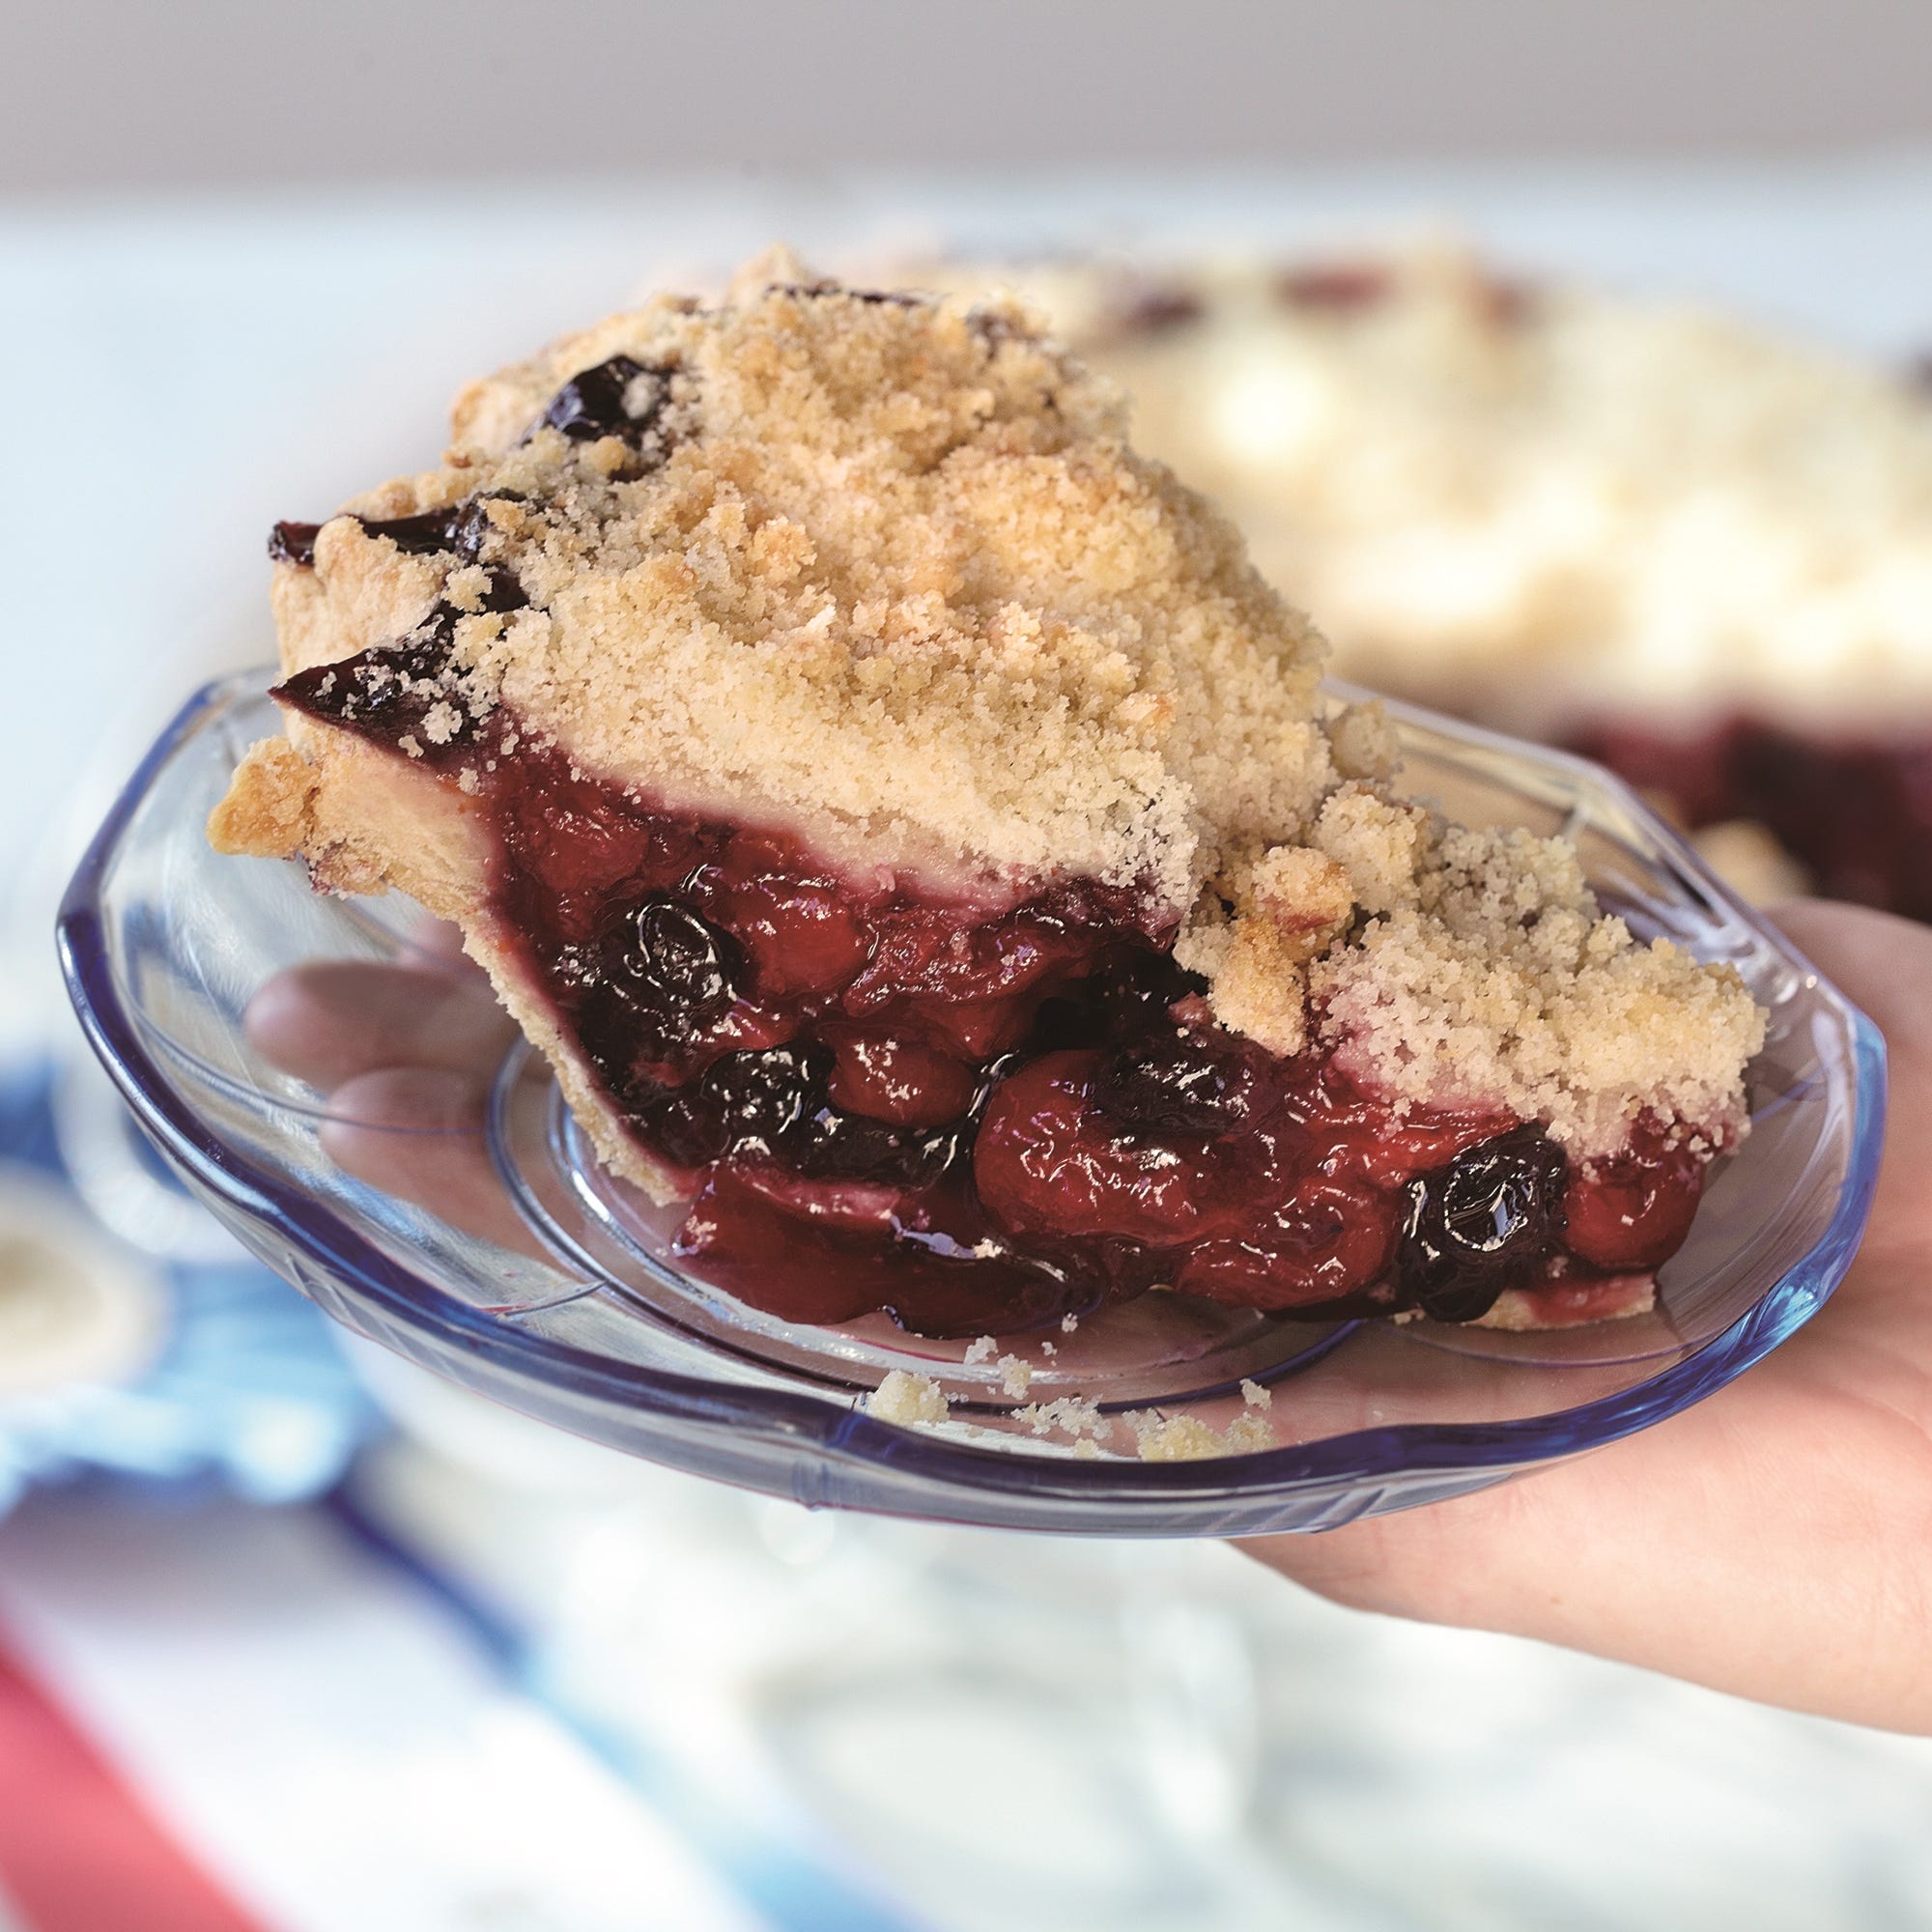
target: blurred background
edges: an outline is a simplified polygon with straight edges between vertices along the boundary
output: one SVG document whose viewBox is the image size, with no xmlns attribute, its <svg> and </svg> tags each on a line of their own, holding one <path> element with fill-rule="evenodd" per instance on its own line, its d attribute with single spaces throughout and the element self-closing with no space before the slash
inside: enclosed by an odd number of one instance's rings
<svg viewBox="0 0 1932 1932">
<path fill-rule="evenodd" d="M 633 1464 L 461 1396 L 333 1329 L 176 1193 L 132 1134 L 68 1016 L 47 935 L 62 882 L 144 747 L 201 681 L 270 659 L 263 534 L 432 457 L 460 382 L 655 285 L 704 281 L 777 237 L 828 263 L 917 263 L 927 279 L 1029 281 L 1094 358 L 1142 388 L 1151 440 L 1234 502 L 1269 565 L 1379 678 L 1616 756 L 1752 881 L 1805 880 L 1918 913 L 1932 793 L 1932 414 L 1915 372 L 1932 342 L 1932 13 L 1909 0 L 1636 0 L 1615 9 L 1500 0 L 939 8 L 467 4 L 142 7 L 83 0 L 9 22 L 13 101 L 0 123 L 0 366 L 12 459 L 0 469 L 10 610 L 0 794 L 0 1927 L 410 1932 L 1005 1926 L 1017 1912 L 1068 1928 L 1918 1926 L 1932 1920 L 1932 1745 L 1791 1718 L 1504 1639 L 1410 1628 L 1324 1607 L 1215 1546 L 1064 1544 L 810 1513 Z M 1393 554 L 1469 556 L 1478 524 L 1488 564 L 1450 635 L 1378 597 Z M 1419 442 L 1403 484 L 1338 483 L 1333 450 L 1393 412 Z M 1654 682 L 1599 671 L 1666 658 L 1700 674 L 1646 711 Z M 1804 845 L 1812 797 L 1857 798 L 1845 838 Z M 1662 633 L 1645 613 L 1666 591 L 1698 624 Z M 1481 511 L 1416 477 L 1476 475 Z M 1677 559 L 1668 582 L 1637 577 L 1643 548 Z M 1727 781 L 1691 797 L 1685 760 Z"/>
</svg>

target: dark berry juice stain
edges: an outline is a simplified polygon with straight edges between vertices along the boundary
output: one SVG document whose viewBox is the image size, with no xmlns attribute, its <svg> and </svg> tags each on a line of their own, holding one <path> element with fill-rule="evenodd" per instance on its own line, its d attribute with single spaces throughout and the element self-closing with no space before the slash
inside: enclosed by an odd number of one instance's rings
<svg viewBox="0 0 1932 1932">
<path fill-rule="evenodd" d="M 1360 314 L 1378 307 L 1394 293 L 1393 277 L 1387 268 L 1374 261 L 1340 262 L 1295 265 L 1282 270 L 1275 280 L 1275 293 L 1281 301 L 1292 308 L 1342 315 Z"/>
<path fill-rule="evenodd" d="M 647 364 L 621 354 L 575 375 L 555 393 L 535 425 L 554 429 L 571 440 L 588 441 L 614 436 L 651 463 L 661 462 L 670 446 L 660 422 L 671 397 L 671 383 L 676 371 L 673 364 Z"/>
<path fill-rule="evenodd" d="M 477 494 L 450 506 L 393 519 L 352 518 L 368 536 L 388 539 L 407 554 L 453 554 L 468 563 L 477 560 L 491 526 L 484 505 L 491 499 L 514 499 L 507 491 Z M 273 526 L 267 546 L 270 560 L 312 569 L 321 524 L 283 521 Z"/>
<path fill-rule="evenodd" d="M 495 711 L 476 706 L 453 660 L 456 627 L 465 612 L 440 600 L 412 632 L 393 644 L 371 648 L 350 659 L 296 671 L 271 690 L 271 696 L 316 719 L 338 725 L 436 766 L 460 761 L 473 765 L 475 750 L 496 738 Z M 480 611 L 508 614 L 528 604 L 517 579 L 507 571 L 491 568 L 480 603 Z"/>
<path fill-rule="evenodd" d="M 1075 879 L 993 909 L 835 872 L 791 834 L 677 810 L 588 778 L 525 731 L 510 753 L 500 713 L 481 726 L 495 761 L 460 741 L 497 839 L 493 913 L 630 1131 L 690 1200 L 677 1250 L 696 1274 L 786 1320 L 833 1322 L 881 1309 L 921 1334 L 1013 1333 L 1163 1285 L 1236 1306 L 1319 1319 L 1416 1308 L 1454 1321 L 1480 1317 L 1506 1289 L 1582 1285 L 1658 1264 L 1684 1238 L 1704 1166 L 1653 1132 L 1613 1160 L 1575 1170 L 1542 1129 L 1494 1113 L 1394 1108 L 1352 1084 L 1325 1053 L 1283 1060 L 1211 1024 L 1198 980 L 1172 961 L 1171 937 L 1134 892 Z M 450 673 L 435 614 L 401 645 L 290 678 L 280 696 L 381 743 L 417 738 Z"/>
<path fill-rule="evenodd" d="M 315 562 L 315 545 L 322 526 L 317 523 L 279 521 L 272 526 L 267 548 L 270 560 L 302 568 L 312 568 Z"/>
</svg>

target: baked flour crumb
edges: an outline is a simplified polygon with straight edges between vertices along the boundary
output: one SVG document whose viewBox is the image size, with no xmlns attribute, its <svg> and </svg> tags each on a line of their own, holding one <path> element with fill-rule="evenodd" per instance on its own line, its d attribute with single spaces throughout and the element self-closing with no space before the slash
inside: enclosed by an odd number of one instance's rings
<svg viewBox="0 0 1932 1932">
<path fill-rule="evenodd" d="M 902 1427 L 937 1424 L 947 1420 L 950 1400 L 935 1380 L 901 1370 L 890 1371 L 875 1390 L 865 1399 L 866 1411 L 877 1419 Z"/>
<path fill-rule="evenodd" d="M 1164 1417 L 1156 1411 L 1127 1411 L 1121 1419 L 1133 1433 L 1139 1459 L 1151 1462 L 1204 1460 L 1227 1455 L 1254 1453 L 1277 1446 L 1274 1425 L 1256 1408 L 1244 1408 L 1220 1432 L 1198 1416 L 1184 1413 Z"/>
</svg>

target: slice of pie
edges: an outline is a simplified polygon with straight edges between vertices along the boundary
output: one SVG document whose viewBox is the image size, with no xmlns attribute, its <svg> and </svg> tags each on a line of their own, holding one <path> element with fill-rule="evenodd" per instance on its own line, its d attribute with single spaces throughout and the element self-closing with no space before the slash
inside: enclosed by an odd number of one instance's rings
<svg viewBox="0 0 1932 1932">
<path fill-rule="evenodd" d="M 1213 497 L 1242 528 L 1263 574 L 1332 636 L 1342 675 L 1601 758 L 1695 827 L 1707 857 L 1745 890 L 1770 899 L 1806 887 L 1932 920 L 1932 383 L 1693 306 L 1507 274 L 1465 250 L 1438 243 L 1285 261 L 1257 256 L 1149 266 L 1078 259 L 1012 268 L 952 264 L 939 279 L 963 291 L 1010 280 L 1042 304 L 1078 355 L 1133 394 L 1136 442 Z"/>
<path fill-rule="evenodd" d="M 1117 405 L 1010 303 L 978 306 L 830 285 L 771 263 L 745 272 L 724 307 L 668 298 L 608 321 L 465 391 L 443 467 L 384 486 L 321 526 L 281 524 L 271 539 L 289 735 L 253 748 L 210 826 L 222 850 L 300 856 L 325 891 L 402 890 L 459 924 L 612 1171 L 685 1211 L 678 1246 L 695 1272 L 781 1317 L 825 1323 L 881 1308 L 926 1334 L 1009 1332 L 1158 1288 L 1282 1314 L 1406 1313 L 1508 1325 L 1556 1324 L 1647 1306 L 1654 1270 L 1684 1239 L 1709 1161 L 1745 1131 L 1742 1075 L 1763 1021 L 1738 979 L 1601 915 L 1566 844 L 1446 825 L 1393 789 L 1390 734 L 1374 709 L 1334 710 L 1317 691 L 1324 646 L 1251 570 L 1234 527 L 1124 440 Z"/>
</svg>

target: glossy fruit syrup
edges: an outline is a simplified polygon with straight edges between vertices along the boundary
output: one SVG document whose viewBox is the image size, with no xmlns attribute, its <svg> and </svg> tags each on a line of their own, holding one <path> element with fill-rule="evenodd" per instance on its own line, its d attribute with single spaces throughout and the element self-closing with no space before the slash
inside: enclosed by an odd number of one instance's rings
<svg viewBox="0 0 1932 1932">
<path fill-rule="evenodd" d="M 1074 879 L 981 903 L 935 895 L 903 878 L 835 873 L 793 835 L 676 810 L 583 776 L 497 715 L 432 747 L 423 741 L 445 625 L 434 614 L 402 645 L 291 679 L 279 695 L 314 715 L 469 773 L 497 837 L 493 910 L 641 1148 L 673 1176 L 690 1204 L 677 1245 L 692 1269 L 744 1300 L 789 1320 L 832 1323 L 881 1308 L 923 1334 L 1014 1333 L 1162 1285 L 1227 1304 L 1315 1318 L 1417 1309 L 1449 1321 L 1481 1317 L 1506 1289 L 1529 1289 L 1558 1317 L 1586 1318 L 1621 1278 L 1650 1271 L 1684 1239 L 1703 1181 L 1702 1162 L 1646 1124 L 1620 1158 L 1577 1170 L 1540 1127 L 1496 1112 L 1399 1109 L 1355 1085 L 1326 1054 L 1279 1059 L 1211 1023 L 1201 984 L 1170 958 L 1171 934 L 1135 892 Z"/>
</svg>

